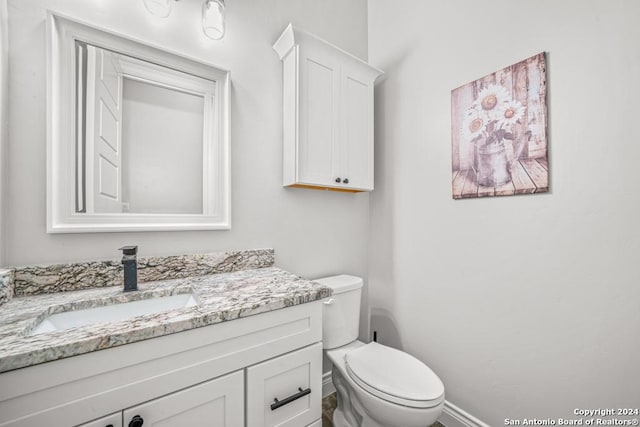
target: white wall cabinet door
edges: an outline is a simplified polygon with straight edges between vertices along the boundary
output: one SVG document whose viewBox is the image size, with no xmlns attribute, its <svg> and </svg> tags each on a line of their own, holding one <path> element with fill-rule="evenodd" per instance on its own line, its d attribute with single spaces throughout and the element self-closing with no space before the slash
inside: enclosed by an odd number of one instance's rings
<svg viewBox="0 0 640 427">
<path fill-rule="evenodd" d="M 305 426 L 314 422 L 321 417 L 322 373 L 322 342 L 310 346 L 251 367 L 247 368 L 247 425 L 253 427 L 296 427 Z"/>
<path fill-rule="evenodd" d="M 373 191 L 373 88 L 375 80 L 383 72 L 344 51 L 310 34 L 289 25 L 274 46 L 283 63 L 283 186 L 308 187 L 342 191 Z"/>
<path fill-rule="evenodd" d="M 122 427 L 122 412 L 119 412 L 87 423 L 82 424 L 77 427 Z"/>
<path fill-rule="evenodd" d="M 373 82 L 369 70 L 347 65 L 342 67 L 341 80 L 341 120 L 340 127 L 342 144 L 340 144 L 340 174 L 343 184 L 349 188 L 373 190 L 373 164 L 374 160 L 373 139 Z"/>
<path fill-rule="evenodd" d="M 244 373 L 240 371 L 183 390 L 149 402 L 124 410 L 123 415 L 124 424 L 129 425 L 136 417 L 144 424 L 134 424 L 146 427 L 198 426 L 223 427 L 236 427 L 244 425 Z"/>
<path fill-rule="evenodd" d="M 300 66 L 302 70 L 300 74 L 299 130 L 300 134 L 298 146 L 298 182 L 310 185 L 333 185 L 338 172 L 338 160 L 337 144 L 339 144 L 339 136 L 336 131 L 340 118 L 338 114 L 340 75 L 340 64 L 330 53 L 322 50 L 314 50 L 301 47 L 300 52 L 301 57 Z"/>
</svg>

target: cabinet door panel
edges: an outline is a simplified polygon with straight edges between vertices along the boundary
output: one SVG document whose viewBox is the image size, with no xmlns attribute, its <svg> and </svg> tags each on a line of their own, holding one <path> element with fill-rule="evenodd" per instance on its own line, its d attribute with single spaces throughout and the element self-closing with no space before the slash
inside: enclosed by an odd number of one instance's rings
<svg viewBox="0 0 640 427">
<path fill-rule="evenodd" d="M 122 411 L 117 413 L 113 414 L 93 421 L 79 425 L 78 427 L 122 427 Z"/>
<path fill-rule="evenodd" d="M 240 371 L 186 389 L 126 410 L 124 412 L 124 422 L 126 426 L 136 415 L 143 418 L 145 427 L 165 427 L 186 426 L 190 425 L 218 427 L 226 426 L 235 427 L 244 425 L 244 374 Z"/>
<path fill-rule="evenodd" d="M 296 427 L 308 425 L 321 417 L 322 372 L 322 342 L 313 345 L 259 364 L 247 369 L 247 425 L 253 427 L 277 426 L 282 427 Z M 299 394 L 301 397 L 276 408 L 272 408 L 276 398 L 283 403 Z M 307 389 L 311 389 L 308 394 L 303 394 Z"/>
<path fill-rule="evenodd" d="M 327 185 L 335 185 L 336 168 L 336 155 L 335 146 L 337 142 L 336 125 L 338 119 L 337 102 L 339 79 L 339 69 L 330 56 L 317 52 L 312 57 L 302 55 L 302 65 L 304 69 L 300 76 L 301 87 L 300 102 L 300 134 L 298 150 L 298 178 L 300 182 Z"/>
<path fill-rule="evenodd" d="M 372 120 L 373 114 L 373 89 L 369 78 L 360 77 L 355 73 L 344 70 L 342 84 L 343 109 L 341 126 L 342 134 L 340 174 L 349 180 L 347 187 L 362 189 L 373 189 L 373 124 Z"/>
</svg>

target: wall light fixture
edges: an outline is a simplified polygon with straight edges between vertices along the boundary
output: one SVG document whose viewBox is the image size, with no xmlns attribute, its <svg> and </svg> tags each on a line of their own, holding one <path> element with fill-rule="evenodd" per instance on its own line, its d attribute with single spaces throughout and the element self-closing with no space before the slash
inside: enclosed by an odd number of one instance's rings
<svg viewBox="0 0 640 427">
<path fill-rule="evenodd" d="M 225 4 L 224 0 L 203 0 L 202 15 L 202 26 L 204 34 L 208 37 L 214 40 L 219 40 L 223 38 L 225 33 Z M 151 14 L 160 17 L 165 18 L 170 15 L 174 1 L 180 0 L 142 0 L 146 8 Z"/>
<path fill-rule="evenodd" d="M 168 17 L 171 12 L 172 6 L 174 0 L 143 0 L 145 6 L 148 11 L 152 14 L 156 16 L 164 18 Z"/>
<path fill-rule="evenodd" d="M 223 38 L 225 33 L 225 14 L 224 16 L 225 5 L 224 0 L 204 0 L 202 12 L 202 22 L 203 30 L 206 36 L 214 40 L 219 40 Z"/>
</svg>

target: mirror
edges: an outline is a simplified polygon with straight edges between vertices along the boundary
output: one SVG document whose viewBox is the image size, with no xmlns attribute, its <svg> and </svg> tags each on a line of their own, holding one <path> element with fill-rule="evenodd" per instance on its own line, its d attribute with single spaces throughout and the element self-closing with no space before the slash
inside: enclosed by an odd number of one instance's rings
<svg viewBox="0 0 640 427">
<path fill-rule="evenodd" d="M 49 14 L 48 191 L 48 233 L 79 232 L 230 229 L 229 211 L 228 100 L 229 72 L 62 17 Z"/>
<path fill-rule="evenodd" d="M 203 214 L 203 176 L 208 174 L 203 163 L 203 148 L 209 139 L 215 86 L 214 82 L 84 43 L 76 40 L 76 90 L 77 96 L 76 117 L 77 140 L 76 155 L 76 213 L 118 213 Z"/>
</svg>

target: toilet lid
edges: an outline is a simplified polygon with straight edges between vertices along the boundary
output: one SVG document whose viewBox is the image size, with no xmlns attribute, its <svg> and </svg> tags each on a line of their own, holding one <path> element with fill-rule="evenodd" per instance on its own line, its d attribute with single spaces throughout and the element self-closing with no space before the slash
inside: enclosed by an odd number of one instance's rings
<svg viewBox="0 0 640 427">
<path fill-rule="evenodd" d="M 434 407 L 444 399 L 444 385 L 435 373 L 426 365 L 414 357 L 401 351 L 373 342 L 347 353 L 345 359 L 347 370 L 350 376 L 356 383 L 369 392 L 388 401 L 406 406 L 421 408 Z"/>
</svg>

